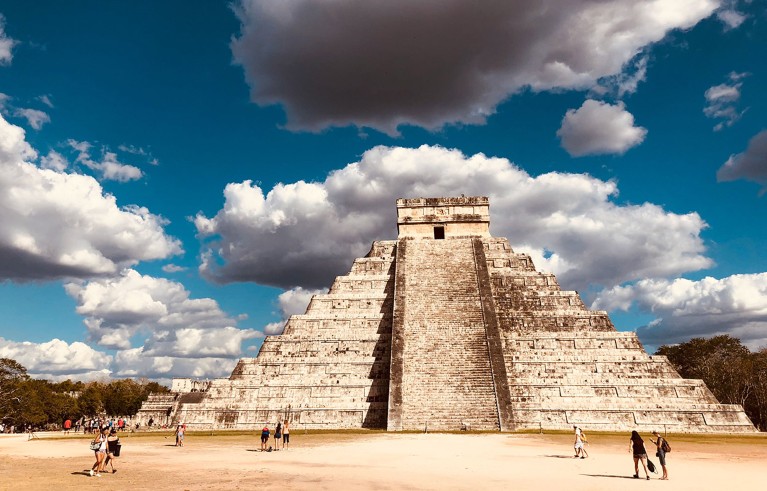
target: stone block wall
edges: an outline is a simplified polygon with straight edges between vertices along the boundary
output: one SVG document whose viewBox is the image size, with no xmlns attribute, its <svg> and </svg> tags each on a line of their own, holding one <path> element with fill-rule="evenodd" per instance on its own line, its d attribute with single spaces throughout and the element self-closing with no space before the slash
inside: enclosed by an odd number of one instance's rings
<svg viewBox="0 0 767 491">
<path fill-rule="evenodd" d="M 576 425 L 594 430 L 651 430 L 657 428 L 678 432 L 748 432 L 756 431 L 741 407 L 719 404 L 701 380 L 683 380 L 663 356 L 648 356 L 634 332 L 617 332 L 605 311 L 588 311 L 576 292 L 561 291 L 553 276 L 536 272 L 528 256 L 515 254 L 504 238 L 483 239 L 504 353 L 512 402 L 512 418 L 517 429 L 569 429 Z"/>
<path fill-rule="evenodd" d="M 663 356 L 648 356 L 634 332 L 617 332 L 606 312 L 588 310 L 577 292 L 562 290 L 553 274 L 537 272 L 529 255 L 515 253 L 506 239 L 489 237 L 489 201 L 482 197 L 398 200 L 399 241 L 376 241 L 367 256 L 355 260 L 348 275 L 337 277 L 327 294 L 315 295 L 304 314 L 290 317 L 281 336 L 267 336 L 256 358 L 241 359 L 229 379 L 212 381 L 208 392 L 149 398 L 139 415 L 154 415 L 157 422 L 185 421 L 192 428 L 256 429 L 280 419 L 291 419 L 295 428 L 386 428 L 390 430 L 454 430 L 465 428 L 484 430 L 571 429 L 574 424 L 591 430 L 650 431 L 657 428 L 675 432 L 756 432 L 740 406 L 719 404 L 701 380 L 683 380 Z M 440 239 L 429 230 L 448 225 L 454 227 Z"/>
<path fill-rule="evenodd" d="M 256 429 L 268 422 L 273 426 L 278 419 L 290 419 L 295 427 L 316 428 L 385 428 L 387 419 L 394 262 L 395 241 L 374 243 L 367 257 L 355 260 L 349 275 L 337 277 L 328 293 L 313 297 L 305 314 L 290 316 L 282 335 L 266 337 L 257 358 L 241 359 L 228 380 L 214 382 L 203 400 L 196 404 L 185 404 L 176 418 L 183 419 L 194 428 L 221 427 L 225 428 Z"/>
</svg>

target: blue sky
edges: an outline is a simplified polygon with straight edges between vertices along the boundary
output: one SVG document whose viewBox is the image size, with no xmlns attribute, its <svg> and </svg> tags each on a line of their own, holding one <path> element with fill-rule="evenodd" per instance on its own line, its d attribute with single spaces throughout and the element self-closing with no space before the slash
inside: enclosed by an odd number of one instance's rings
<svg viewBox="0 0 767 491">
<path fill-rule="evenodd" d="M 0 2 L 0 355 L 20 360 L 33 374 L 54 379 L 143 376 L 164 381 L 174 376 L 227 376 L 239 356 L 255 356 L 264 335 L 278 333 L 287 314 L 302 312 L 311 294 L 324 289 L 377 239 L 394 239 L 394 198 L 477 193 L 491 197 L 491 232 L 508 237 L 516 251 L 531 253 L 539 269 L 556 272 L 563 287 L 578 290 L 592 307 L 608 310 L 619 330 L 636 330 L 647 348 L 722 333 L 737 335 L 753 349 L 767 345 L 767 196 L 767 100 L 763 95 L 767 65 L 762 53 L 767 37 L 765 1 L 696 0 L 536 2 L 475 3 L 462 0 L 411 2 L 306 1 L 166 2 Z"/>
</svg>

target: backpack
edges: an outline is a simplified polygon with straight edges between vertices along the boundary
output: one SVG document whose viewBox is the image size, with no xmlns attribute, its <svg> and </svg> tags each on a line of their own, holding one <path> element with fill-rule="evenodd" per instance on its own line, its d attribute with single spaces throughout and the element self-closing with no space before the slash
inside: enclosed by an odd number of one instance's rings
<svg viewBox="0 0 767 491">
<path fill-rule="evenodd" d="M 662 439 L 661 448 L 665 454 L 671 452 L 671 447 L 667 440 L 664 438 Z"/>
</svg>

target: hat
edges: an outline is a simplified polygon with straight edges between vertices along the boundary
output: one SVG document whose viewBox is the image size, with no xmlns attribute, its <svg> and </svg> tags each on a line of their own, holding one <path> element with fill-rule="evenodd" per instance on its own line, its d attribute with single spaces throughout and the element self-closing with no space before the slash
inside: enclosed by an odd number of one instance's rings
<svg viewBox="0 0 767 491">
<path fill-rule="evenodd" d="M 655 435 L 659 435 L 659 431 L 658 430 L 654 430 L 651 432 Z"/>
</svg>

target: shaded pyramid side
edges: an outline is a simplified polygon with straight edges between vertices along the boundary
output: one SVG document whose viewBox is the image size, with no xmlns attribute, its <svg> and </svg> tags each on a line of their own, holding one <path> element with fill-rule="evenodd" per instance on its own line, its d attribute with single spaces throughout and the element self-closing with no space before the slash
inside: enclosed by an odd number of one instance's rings
<svg viewBox="0 0 767 491">
<path fill-rule="evenodd" d="M 676 432 L 755 432 L 755 428 L 740 406 L 720 404 L 701 380 L 682 379 L 664 356 L 648 356 L 634 332 L 617 332 L 605 311 L 588 311 L 577 292 L 561 290 L 554 275 L 537 272 L 529 256 L 514 253 L 505 237 L 483 240 L 497 319 L 502 339 L 509 388 L 512 399 L 512 420 L 515 428 L 569 429 L 576 424 L 595 430 L 650 430 L 658 428 Z"/>
<path fill-rule="evenodd" d="M 356 259 L 348 275 L 337 277 L 327 294 L 313 296 L 305 314 L 290 316 L 282 335 L 266 337 L 256 358 L 241 358 L 229 379 L 214 381 L 203 400 L 196 404 L 185 404 L 175 418 L 199 428 L 259 428 L 266 423 L 289 418 L 295 428 L 386 428 L 392 316 L 395 241 L 380 241 L 374 243 L 367 257 Z"/>
</svg>

